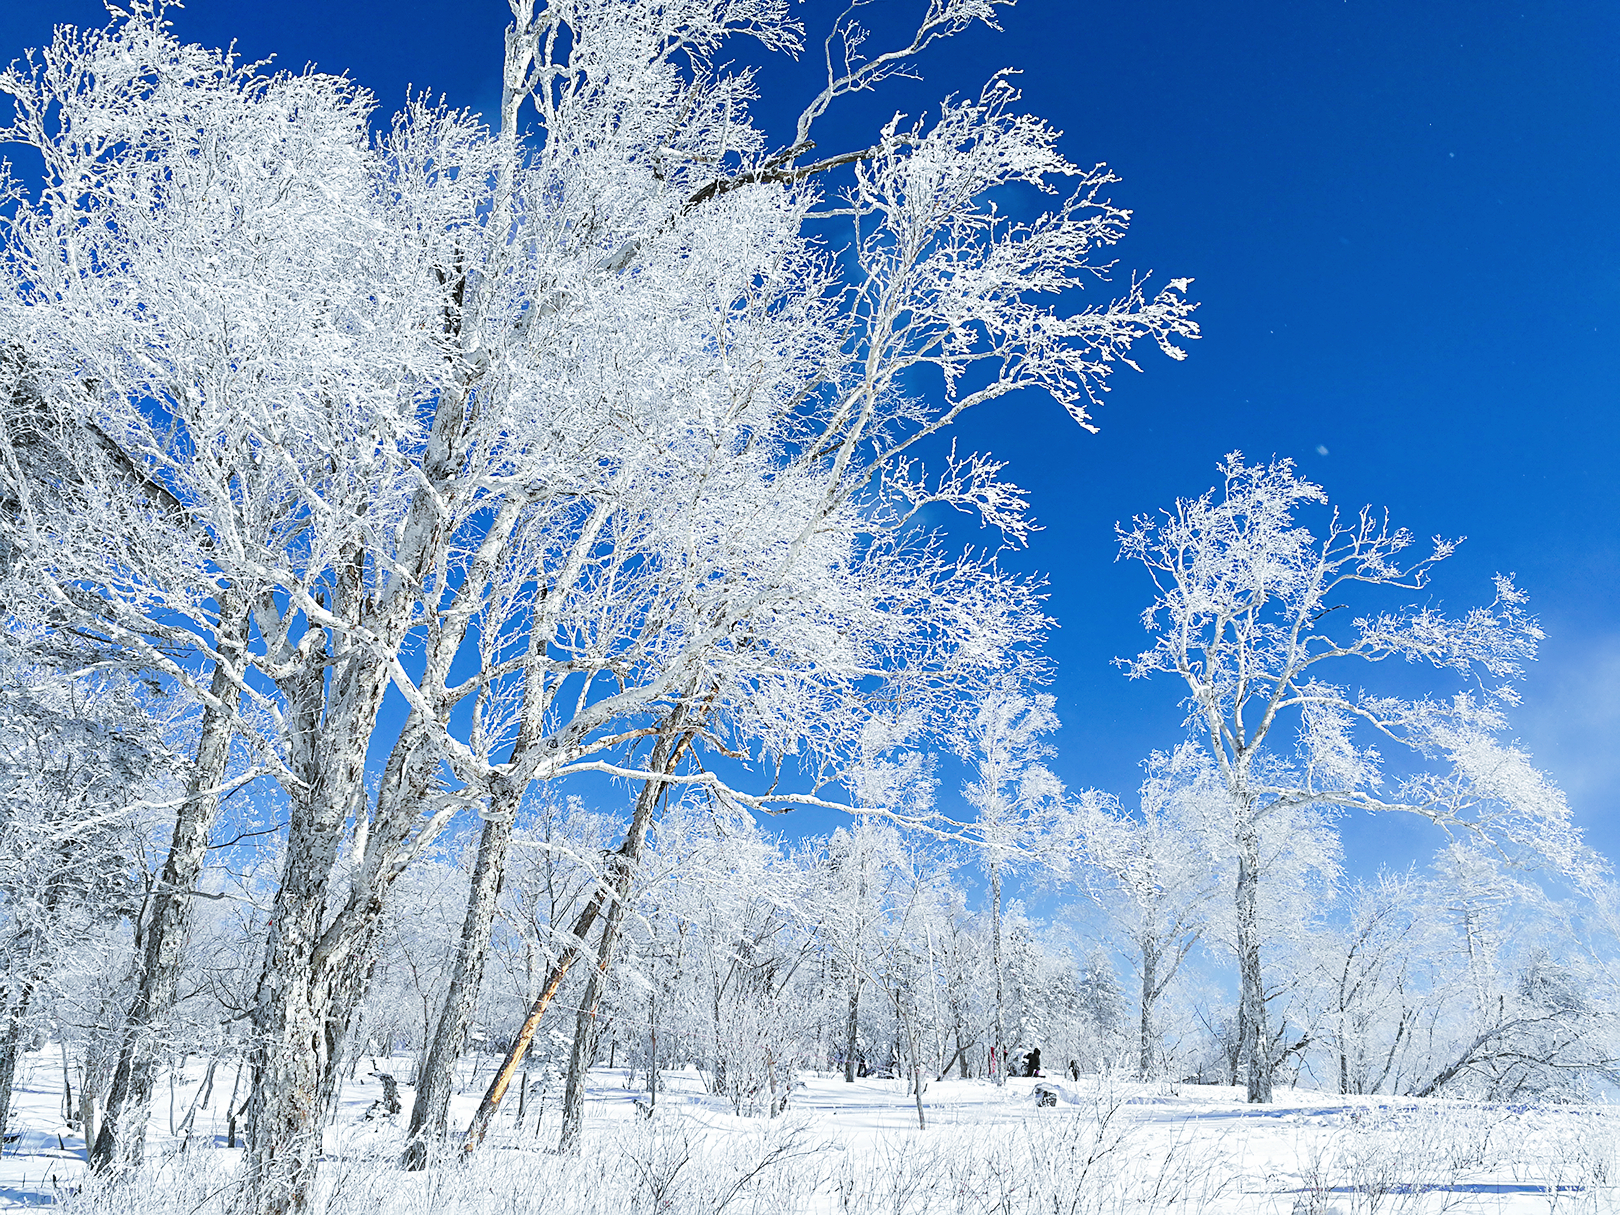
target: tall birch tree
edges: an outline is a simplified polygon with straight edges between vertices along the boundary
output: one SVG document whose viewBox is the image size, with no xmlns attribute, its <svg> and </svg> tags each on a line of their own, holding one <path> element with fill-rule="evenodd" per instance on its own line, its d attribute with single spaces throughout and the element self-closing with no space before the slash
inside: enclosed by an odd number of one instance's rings
<svg viewBox="0 0 1620 1215">
<path fill-rule="evenodd" d="M 1562 796 L 1533 769 L 1522 751 L 1501 739 L 1516 680 L 1543 635 L 1510 576 L 1497 576 L 1493 602 L 1454 617 L 1429 606 L 1401 606 L 1399 599 L 1427 590 L 1434 568 L 1453 553 L 1456 543 L 1437 539 L 1426 556 L 1408 558 L 1413 536 L 1368 507 L 1351 516 L 1327 507 L 1327 495 L 1286 460 L 1248 466 L 1236 452 L 1221 462 L 1221 486 L 1118 530 L 1121 557 L 1147 569 L 1157 594 L 1142 616 L 1154 644 L 1123 666 L 1132 678 L 1173 674 L 1186 688 L 1187 723 L 1220 773 L 1236 861 L 1235 930 L 1241 989 L 1241 1031 L 1249 1101 L 1272 1099 L 1261 925 L 1262 827 L 1268 817 L 1308 807 L 1417 814 L 1453 833 L 1475 834 L 1525 862 L 1584 868 L 1589 862 Z M 1351 691 L 1342 680 L 1392 658 L 1423 664 L 1457 684 L 1452 694 L 1409 698 Z M 1398 747 L 1413 768 L 1387 785 L 1379 745 Z M 1314 509 L 1322 516 L 1314 526 L 1301 517 Z"/>
</svg>

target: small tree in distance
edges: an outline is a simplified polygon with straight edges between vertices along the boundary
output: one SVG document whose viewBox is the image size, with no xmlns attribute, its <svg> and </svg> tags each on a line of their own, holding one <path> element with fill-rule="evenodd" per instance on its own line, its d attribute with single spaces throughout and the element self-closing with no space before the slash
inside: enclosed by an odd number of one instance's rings
<svg viewBox="0 0 1620 1215">
<path fill-rule="evenodd" d="M 991 921 L 991 956 L 994 979 L 994 1005 L 992 1078 L 999 1084 L 1005 1079 L 1007 1054 L 1002 916 L 1002 882 L 1020 852 L 1040 848 L 1037 825 L 1063 797 L 1063 785 L 1043 762 L 1053 751 L 1041 738 L 1059 727 L 1051 694 L 1026 695 L 1007 690 L 989 694 L 957 743 L 960 752 L 976 764 L 976 778 L 964 785 L 963 795 L 976 814 L 976 828 L 981 840 L 980 861 L 989 882 Z"/>
<path fill-rule="evenodd" d="M 1416 813 L 1454 833 L 1475 833 L 1509 856 L 1567 867 L 1584 866 L 1586 855 L 1561 793 L 1530 766 L 1527 755 L 1501 740 L 1505 708 L 1518 700 L 1510 685 L 1543 636 L 1510 576 L 1497 576 L 1495 602 L 1454 618 L 1429 607 L 1403 607 L 1351 616 L 1343 597 L 1366 591 L 1423 591 L 1436 564 L 1452 554 L 1456 542 L 1437 539 L 1427 557 L 1405 559 L 1414 537 L 1369 507 L 1348 518 L 1334 509 L 1319 533 L 1299 520 L 1300 512 L 1329 501 L 1322 488 L 1301 477 L 1288 459 L 1249 467 L 1235 451 L 1221 463 L 1222 487 L 1117 528 L 1121 557 L 1144 565 L 1158 594 L 1141 618 L 1156 640 L 1133 660 L 1118 660 L 1132 678 L 1175 673 L 1186 684 L 1187 725 L 1209 750 L 1224 784 L 1238 871 L 1235 886 L 1241 1034 L 1249 1101 L 1270 1102 L 1271 1084 L 1259 917 L 1260 827 L 1268 815 L 1310 805 Z M 1460 678 L 1450 697 L 1378 697 L 1329 680 L 1329 672 L 1399 656 Z M 1386 791 L 1378 740 L 1398 745 L 1420 760 L 1420 770 Z"/>
<path fill-rule="evenodd" d="M 1159 1048 L 1155 1008 L 1206 929 L 1209 908 L 1226 876 L 1213 860 L 1205 837 L 1215 798 L 1208 781 L 1195 779 L 1209 772 L 1208 760 L 1192 753 L 1193 743 L 1183 743 L 1171 756 L 1155 751 L 1144 764 L 1146 776 L 1140 791 L 1140 813 L 1131 814 L 1112 797 L 1088 791 L 1073 808 L 1074 832 L 1081 842 L 1079 849 L 1102 882 L 1090 892 L 1118 934 L 1126 940 L 1140 981 L 1137 1076 L 1143 1080 L 1152 1077 Z"/>
</svg>

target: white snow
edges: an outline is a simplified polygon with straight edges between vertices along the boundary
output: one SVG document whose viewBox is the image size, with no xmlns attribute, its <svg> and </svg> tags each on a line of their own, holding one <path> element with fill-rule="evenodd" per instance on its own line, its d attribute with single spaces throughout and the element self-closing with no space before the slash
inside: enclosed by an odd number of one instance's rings
<svg viewBox="0 0 1620 1215">
<path fill-rule="evenodd" d="M 924 1094 L 927 1129 L 918 1130 L 914 1100 L 900 1080 L 807 1076 L 783 1119 L 738 1118 L 693 1069 L 666 1074 L 651 1118 L 644 1078 L 602 1067 L 591 1073 L 584 1154 L 576 1160 L 555 1157 L 555 1105 L 516 1131 L 514 1089 L 485 1148 L 467 1168 L 442 1162 L 425 1174 L 396 1169 L 404 1117 L 366 1121 L 363 1116 L 382 1091 L 365 1069 L 342 1089 L 339 1114 L 326 1133 L 322 1194 L 333 1215 L 472 1215 L 732 1211 L 933 1213 L 1034 1212 L 1367 1213 L 1489 1212 L 1493 1215 L 1620 1211 L 1620 1112 L 1605 1106 L 1544 1106 L 1336 1096 L 1281 1088 L 1274 1106 L 1248 1106 L 1239 1087 L 1132 1083 L 1101 1075 L 1057 1082 L 1058 1107 L 1037 1108 L 1033 1080 L 936 1082 Z M 235 1065 L 217 1069 L 214 1094 L 184 1152 L 170 1133 L 167 1077 L 154 1104 L 145 1174 L 133 1185 L 75 1193 L 83 1170 L 83 1139 L 61 1121 L 60 1064 L 51 1046 L 26 1058 L 0 1170 L 0 1207 L 62 1205 L 66 1211 L 146 1213 L 222 1211 L 239 1153 L 224 1149 L 224 1109 Z M 452 1124 L 465 1126 L 491 1068 L 488 1059 L 452 1103 Z M 192 1059 L 173 1089 L 177 1124 L 202 1080 L 205 1064 Z M 374 1069 L 409 1078 L 411 1059 L 376 1060 Z"/>
</svg>

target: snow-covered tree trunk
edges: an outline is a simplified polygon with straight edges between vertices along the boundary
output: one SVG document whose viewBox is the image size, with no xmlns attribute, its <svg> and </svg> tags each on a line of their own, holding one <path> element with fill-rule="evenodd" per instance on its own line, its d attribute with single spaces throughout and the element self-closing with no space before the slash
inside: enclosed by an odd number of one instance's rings
<svg viewBox="0 0 1620 1215">
<path fill-rule="evenodd" d="M 340 963 L 333 968 L 325 984 L 323 1029 L 326 1043 L 325 1065 L 320 1078 L 318 1121 L 327 1126 L 336 1116 L 346 1048 L 352 1053 L 359 1044 L 352 1033 L 355 1017 L 368 989 L 378 941 L 382 934 L 380 912 L 365 920 L 358 935 L 349 941 Z"/>
<path fill-rule="evenodd" d="M 82 1129 L 87 1143 L 94 1145 L 99 1131 L 101 1116 L 101 1097 L 87 1076 L 80 1089 L 79 1098 L 79 1116 Z"/>
<path fill-rule="evenodd" d="M 856 1054 L 858 1042 L 858 1022 L 861 981 L 859 974 L 852 971 L 850 980 L 845 1042 L 846 1049 L 845 1064 L 845 1083 L 853 1083 L 856 1077 Z"/>
<path fill-rule="evenodd" d="M 1236 929 L 1240 982 L 1240 1047 L 1247 1058 L 1247 1097 L 1250 1102 L 1268 1103 L 1272 1100 L 1270 1041 L 1267 1026 L 1266 1003 L 1261 956 L 1261 935 L 1258 903 L 1260 863 L 1259 835 L 1253 824 L 1245 822 L 1237 836 L 1238 868 L 1236 891 Z"/>
<path fill-rule="evenodd" d="M 605 889 L 600 887 L 572 926 L 572 942 L 553 964 L 502 1064 L 497 1070 L 468 1128 L 464 1149 L 469 1154 L 480 1145 L 518 1068 L 521 1064 L 543 1016 L 570 970 L 584 952 L 585 939 L 593 926 L 607 897 Z"/>
<path fill-rule="evenodd" d="M 908 1040 L 914 1102 L 920 1129 L 927 1129 L 923 1096 L 925 1085 L 918 1030 L 915 1024 L 908 1024 Z"/>
<path fill-rule="evenodd" d="M 89 1139 L 91 1168 L 104 1169 L 117 1162 L 138 1166 L 144 1152 L 144 1138 L 163 1027 L 176 1001 L 196 885 L 207 857 L 208 838 L 220 808 L 220 790 L 226 779 L 248 635 L 248 607 L 239 593 L 227 588 L 219 596 L 218 662 L 210 686 L 212 701 L 205 706 L 193 767 L 144 932 L 144 950 L 136 995 L 127 1016 L 118 1059 L 97 1134 Z"/>
<path fill-rule="evenodd" d="M 482 830 L 465 915 L 446 998 L 420 1075 L 408 1129 L 404 1164 L 413 1170 L 425 1167 L 432 1145 L 446 1136 L 454 1068 L 465 1045 L 477 1000 L 512 833 L 517 797 L 510 795 L 502 805 L 492 804 Z"/>
<path fill-rule="evenodd" d="M 494 783 L 488 813 L 481 835 L 457 952 L 445 1001 L 426 1057 L 420 1069 L 402 1164 L 413 1170 L 424 1168 L 432 1145 L 446 1137 L 454 1068 L 465 1045 L 475 1009 L 496 914 L 496 904 L 505 876 L 509 847 L 525 789 L 525 783 L 504 779 Z M 531 628 L 528 653 L 532 664 L 525 678 L 523 712 L 512 758 L 516 762 L 543 738 L 544 680 L 536 658 L 544 642 L 540 630 Z M 491 1091 L 505 1091 L 498 1074 Z M 515 1059 L 509 1055 L 506 1075 L 515 1068 Z"/>
<path fill-rule="evenodd" d="M 1153 1069 L 1153 1059 L 1156 1036 L 1154 1025 L 1154 1007 L 1156 996 L 1158 950 L 1155 942 L 1144 942 L 1141 954 L 1141 982 L 1138 1078 L 1144 1080 L 1151 1077 Z"/>
<path fill-rule="evenodd" d="M 1341 1095 L 1348 1095 L 1350 1091 L 1350 1074 L 1348 1048 L 1349 1027 L 1344 1005 L 1343 995 L 1341 990 L 1340 1008 L 1336 1010 L 1338 1041 L 1336 1045 L 1336 1057 L 1338 1077 L 1338 1090 Z"/>
<path fill-rule="evenodd" d="M 564 1155 L 577 1154 L 581 1145 L 586 1078 L 596 1050 L 598 1019 L 603 992 L 618 938 L 618 928 L 628 893 L 630 868 L 627 863 L 621 870 L 622 877 L 615 882 L 613 901 L 607 912 L 598 944 L 596 964 L 591 971 L 576 1019 L 576 1025 L 566 1080 L 562 1112 L 562 1123 L 558 1152 Z"/>
<path fill-rule="evenodd" d="M 613 900 L 605 918 L 597 952 L 597 964 L 592 971 L 578 1016 L 565 1089 L 559 1151 L 566 1155 L 578 1151 L 582 1128 L 585 1079 L 595 1047 L 596 1019 L 634 877 L 654 814 L 663 800 L 666 784 L 659 779 L 644 781 L 637 798 L 629 828 L 617 856 L 611 896 Z M 673 773 L 692 735 L 677 733 L 680 716 L 661 731 L 647 769 L 660 774 Z"/>
<path fill-rule="evenodd" d="M 990 867 L 992 931 L 992 965 L 994 977 L 993 1050 L 991 1069 L 993 1081 L 998 1085 L 1004 1082 L 1007 1072 L 1007 1054 L 1004 1013 L 1004 969 L 1002 943 L 1001 886 L 999 865 L 992 863 Z"/>
<path fill-rule="evenodd" d="M 384 689 L 384 666 L 370 653 L 356 646 L 340 656 L 331 674 L 324 721 L 320 721 L 324 664 L 311 657 L 289 698 L 295 706 L 288 718 L 293 747 L 307 794 L 293 800 L 282 879 L 273 908 L 265 965 L 256 1000 L 256 1083 L 250 1109 L 245 1215 L 284 1215 L 308 1209 L 318 1155 L 327 1069 L 335 1064 L 327 1029 L 331 976 L 319 949 L 329 884 L 346 822 L 353 811 L 363 813 L 365 754 Z"/>
</svg>

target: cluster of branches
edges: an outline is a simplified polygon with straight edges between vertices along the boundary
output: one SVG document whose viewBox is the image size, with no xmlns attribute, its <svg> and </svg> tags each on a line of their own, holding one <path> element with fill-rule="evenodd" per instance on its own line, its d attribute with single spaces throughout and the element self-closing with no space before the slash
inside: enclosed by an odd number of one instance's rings
<svg viewBox="0 0 1620 1215">
<path fill-rule="evenodd" d="M 136 928 L 140 947 L 94 1158 L 104 1168 L 139 1160 L 156 1066 L 179 1003 L 187 940 L 224 794 L 254 779 L 273 781 L 288 818 L 250 1006 L 252 1078 L 244 1210 L 278 1215 L 307 1203 L 341 1047 L 365 988 L 392 888 L 457 816 L 475 810 L 487 821 L 439 1039 L 452 1062 L 465 1034 L 517 808 L 531 784 L 596 771 L 633 784 L 635 813 L 554 967 L 553 992 L 598 926 L 595 976 L 609 971 L 643 841 L 672 787 L 698 788 L 750 812 L 812 804 L 857 761 L 863 721 L 898 703 L 939 736 L 982 689 L 1039 671 L 1040 587 L 1000 569 L 995 550 L 1028 535 L 1022 496 L 988 457 L 943 454 L 938 438 L 968 408 L 1027 387 L 1055 396 L 1080 423 L 1138 340 L 1181 358 L 1178 339 L 1196 336 L 1184 279 L 1087 307 L 1072 290 L 1105 279 L 1127 216 L 1104 196 L 1111 175 L 1071 165 L 1004 76 L 844 155 L 816 150 L 817 123 L 837 100 L 907 71 L 930 42 L 995 19 L 995 0 L 930 0 L 909 42 L 869 55 L 852 10 L 831 30 L 825 83 L 781 148 L 751 120 L 758 79 L 718 58 L 736 36 L 796 54 L 803 35 L 782 0 L 717 4 L 630 0 L 512 0 L 494 123 L 414 97 L 379 137 L 369 133 L 374 101 L 348 78 L 267 71 L 175 38 L 159 8 L 137 3 L 98 32 L 60 28 L 52 44 L 0 74 L 13 114 L 1 135 L 43 166 L 37 182 L 0 178 L 3 543 L 9 632 L 38 641 L 22 660 L 76 680 L 97 669 L 152 681 L 153 695 L 194 708 L 176 820 Z M 919 519 L 933 505 L 973 512 L 991 530 L 992 544 L 957 554 Z M 709 756 L 803 771 L 799 787 L 721 779 Z M 1031 221 L 1013 222 L 990 199 L 1009 187 L 1056 199 Z M 418 1136 L 443 1133 L 443 1104 L 422 1100 Z M 814 238 L 842 222 L 844 248 Z"/>
</svg>

